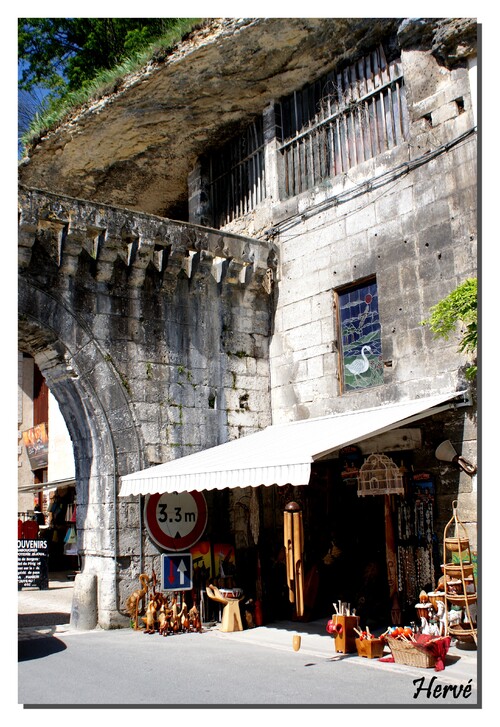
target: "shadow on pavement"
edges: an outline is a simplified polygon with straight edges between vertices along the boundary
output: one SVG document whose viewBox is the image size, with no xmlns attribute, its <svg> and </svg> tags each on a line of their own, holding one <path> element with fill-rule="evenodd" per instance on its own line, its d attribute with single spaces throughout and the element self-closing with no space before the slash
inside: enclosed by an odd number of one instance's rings
<svg viewBox="0 0 500 727">
<path fill-rule="evenodd" d="M 22 662 L 45 657 L 52 654 L 65 650 L 67 648 L 64 643 L 54 636 L 49 635 L 30 639 L 22 640 L 18 642 L 18 662 Z"/>
<path fill-rule="evenodd" d="M 46 613 L 18 614 L 18 628 L 53 626 L 70 623 L 70 614 L 61 612 L 49 612 Z"/>
</svg>

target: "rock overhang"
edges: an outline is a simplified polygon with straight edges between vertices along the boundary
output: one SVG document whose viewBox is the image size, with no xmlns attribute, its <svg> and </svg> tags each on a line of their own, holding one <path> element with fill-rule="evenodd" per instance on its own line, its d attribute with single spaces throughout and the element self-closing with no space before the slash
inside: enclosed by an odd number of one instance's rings
<svg viewBox="0 0 500 727">
<path fill-rule="evenodd" d="M 166 58 L 154 60 L 141 71 L 125 79 L 120 88 L 77 111 L 32 147 L 18 172 L 21 184 L 56 193 L 176 219 L 187 219 L 188 177 L 200 153 L 225 142 L 229 134 L 262 112 L 269 103 L 293 91 L 345 60 L 364 51 L 403 28 L 406 43 L 416 45 L 424 40 L 427 48 L 436 54 L 443 49 L 465 57 L 472 44 L 470 38 L 476 23 L 468 20 L 432 21 L 373 18 L 235 18 L 229 19 L 211 19 L 185 39 Z"/>
</svg>

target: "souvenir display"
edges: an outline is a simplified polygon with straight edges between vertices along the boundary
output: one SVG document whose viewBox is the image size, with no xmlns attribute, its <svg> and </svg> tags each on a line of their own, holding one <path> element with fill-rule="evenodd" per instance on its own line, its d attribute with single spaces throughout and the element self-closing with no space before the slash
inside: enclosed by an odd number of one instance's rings
<svg viewBox="0 0 500 727">
<path fill-rule="evenodd" d="M 382 657 L 384 650 L 384 640 L 373 635 L 367 625 L 366 628 L 363 632 L 356 628 L 353 630 L 359 635 L 355 642 L 358 655 L 365 658 L 378 658 Z"/>
<path fill-rule="evenodd" d="M 286 556 L 287 581 L 288 585 L 290 603 L 295 603 L 296 617 L 301 617 L 304 612 L 304 585 L 303 562 L 303 543 L 304 539 L 302 519 L 302 515 L 299 505 L 295 502 L 291 502 L 286 505 L 284 515 L 284 544 Z"/>
<path fill-rule="evenodd" d="M 411 478 L 411 489 L 408 497 L 399 501 L 397 505 L 397 555 L 398 589 L 402 609 L 408 609 L 412 607 L 421 589 L 433 590 L 435 582 L 435 557 L 436 539 L 434 533 L 434 486 L 430 477 L 425 473 L 414 473 Z"/>
<path fill-rule="evenodd" d="M 141 588 L 134 591 L 127 599 L 125 608 L 134 625 L 134 629 L 139 629 L 139 614 L 144 610 L 146 595 L 147 597 L 150 580 L 148 575 L 144 573 L 139 576 L 139 580 L 141 584 Z"/>
<path fill-rule="evenodd" d="M 356 609 L 351 609 L 350 604 L 339 601 L 338 604 L 334 603 L 335 614 L 333 614 L 331 619 L 327 622 L 327 631 L 333 636 L 335 643 L 335 649 L 337 653 L 354 653 L 357 651 L 356 644 L 356 631 L 359 624 L 359 616 L 356 615 Z"/>
<path fill-rule="evenodd" d="M 241 619 L 239 604 L 243 597 L 242 595 L 233 598 L 234 591 L 241 593 L 241 589 L 234 589 L 230 591 L 231 596 L 226 596 L 215 586 L 206 585 L 206 593 L 211 599 L 224 605 L 220 630 L 224 632 L 242 631 L 243 627 Z"/>
<path fill-rule="evenodd" d="M 449 636 L 443 637 L 419 633 L 415 634 L 410 627 L 406 627 L 401 630 L 389 630 L 383 636 L 391 651 L 391 657 L 382 661 L 388 661 L 392 659 L 395 663 L 418 667 L 428 668 L 433 667 L 437 672 L 445 669 L 445 657 L 448 652 L 451 640 Z"/>
<path fill-rule="evenodd" d="M 444 563 L 441 567 L 443 575 L 439 582 L 443 585 L 444 597 L 444 621 L 446 633 L 456 638 L 460 641 L 477 644 L 477 597 L 474 566 L 472 559 L 468 534 L 465 527 L 458 517 L 456 500 L 452 504 L 454 514 L 444 529 L 443 545 Z"/>
</svg>

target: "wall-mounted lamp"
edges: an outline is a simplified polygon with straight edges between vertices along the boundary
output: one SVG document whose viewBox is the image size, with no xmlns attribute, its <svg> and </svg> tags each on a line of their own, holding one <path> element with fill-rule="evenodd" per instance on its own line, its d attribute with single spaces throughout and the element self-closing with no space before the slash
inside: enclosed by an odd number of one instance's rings
<svg viewBox="0 0 500 727">
<path fill-rule="evenodd" d="M 457 463 L 461 469 L 471 476 L 477 472 L 477 467 L 470 463 L 457 453 L 450 441 L 446 440 L 438 446 L 435 452 L 435 457 L 442 461 Z"/>
</svg>

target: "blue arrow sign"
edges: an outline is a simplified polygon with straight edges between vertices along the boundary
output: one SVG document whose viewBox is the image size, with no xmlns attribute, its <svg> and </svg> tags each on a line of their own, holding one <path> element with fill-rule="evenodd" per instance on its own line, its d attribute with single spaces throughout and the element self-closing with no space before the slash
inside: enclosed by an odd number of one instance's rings
<svg viewBox="0 0 500 727">
<path fill-rule="evenodd" d="M 162 554 L 161 565 L 161 588 L 165 591 L 191 590 L 193 587 L 192 564 L 192 555 L 188 553 Z"/>
</svg>

